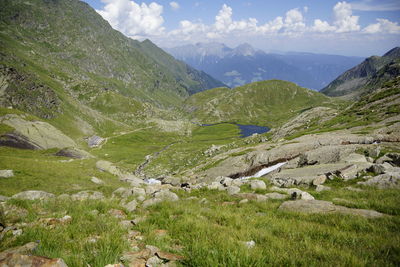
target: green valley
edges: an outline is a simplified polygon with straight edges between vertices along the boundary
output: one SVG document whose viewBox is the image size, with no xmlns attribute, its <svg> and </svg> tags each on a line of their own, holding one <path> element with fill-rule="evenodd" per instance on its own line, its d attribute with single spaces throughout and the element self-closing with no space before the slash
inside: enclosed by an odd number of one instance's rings
<svg viewBox="0 0 400 267">
<path fill-rule="evenodd" d="M 0 266 L 89 266 L 93 267 L 132 266 L 338 266 L 398 266 L 400 262 L 400 80 L 398 47 L 379 58 L 371 58 L 345 73 L 320 93 L 286 81 L 276 80 L 258 81 L 231 89 L 209 75 L 173 58 L 149 40 L 137 41 L 118 32 L 89 5 L 78 0 L 0 0 L 0 206 Z M 271 128 L 266 132 L 252 129 L 251 125 Z M 246 136 L 238 124 L 249 126 Z"/>
</svg>

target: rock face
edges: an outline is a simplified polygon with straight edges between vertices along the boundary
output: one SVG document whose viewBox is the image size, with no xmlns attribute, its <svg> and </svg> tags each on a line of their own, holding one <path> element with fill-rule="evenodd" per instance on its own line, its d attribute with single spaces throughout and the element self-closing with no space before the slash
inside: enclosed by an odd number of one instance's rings
<svg viewBox="0 0 400 267">
<path fill-rule="evenodd" d="M 76 143 L 70 138 L 64 134 L 59 130 L 46 122 L 38 121 L 28 121 L 15 114 L 8 114 L 0 118 L 0 122 L 5 124 L 15 129 L 12 133 L 4 134 L 0 139 L 0 145 L 29 149 L 46 149 L 55 148 L 76 147 Z"/>
<path fill-rule="evenodd" d="M 42 191 L 31 190 L 29 191 L 24 191 L 16 194 L 11 197 L 17 199 L 32 200 L 41 200 L 55 197 L 55 195 L 54 194 Z"/>
<path fill-rule="evenodd" d="M 384 214 L 371 210 L 360 209 L 356 209 L 348 208 L 343 206 L 335 205 L 331 202 L 318 200 L 298 200 L 294 201 L 287 201 L 283 202 L 279 208 L 279 210 L 296 212 L 307 213 L 338 213 L 356 215 L 362 216 L 368 218 L 375 218 L 384 216 Z"/>
<path fill-rule="evenodd" d="M 387 173 L 376 176 L 364 182 L 358 182 L 358 184 L 377 187 L 381 189 L 394 188 L 400 188 L 400 172 L 395 172 L 397 173 L 392 172 L 394 173 Z"/>
<path fill-rule="evenodd" d="M 14 176 L 13 170 L 0 170 L 0 178 L 9 178 Z"/>
</svg>

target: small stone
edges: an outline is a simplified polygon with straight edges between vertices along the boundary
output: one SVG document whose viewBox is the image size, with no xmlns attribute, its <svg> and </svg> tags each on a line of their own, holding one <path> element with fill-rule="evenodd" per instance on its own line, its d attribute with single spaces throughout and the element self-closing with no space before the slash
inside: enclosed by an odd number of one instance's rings
<svg viewBox="0 0 400 267">
<path fill-rule="evenodd" d="M 0 170 L 0 178 L 9 178 L 14 176 L 13 170 Z"/>
<path fill-rule="evenodd" d="M 109 264 L 104 267 L 123 267 L 125 266 L 121 263 L 116 263 L 118 264 Z"/>
<path fill-rule="evenodd" d="M 160 249 L 158 247 L 150 245 L 146 245 L 145 248 L 149 250 L 150 250 L 150 254 L 153 255 L 155 255 Z"/>
<path fill-rule="evenodd" d="M 312 185 L 318 186 L 316 185 L 321 185 L 325 182 L 327 178 L 326 179 L 326 175 L 319 175 L 318 177 L 314 179 L 312 183 L 314 184 Z"/>
<path fill-rule="evenodd" d="M 150 257 L 146 262 L 146 267 L 157 267 L 161 266 L 162 262 L 163 264 L 163 260 L 162 260 L 158 257 L 156 256 L 152 256 L 154 257 Z"/>
<path fill-rule="evenodd" d="M 121 222 L 120 220 L 120 225 L 123 226 L 123 227 L 128 229 L 134 226 L 134 225 L 131 220 L 122 220 Z"/>
<path fill-rule="evenodd" d="M 179 197 L 174 193 L 167 190 L 163 190 L 161 191 L 154 194 L 156 195 L 154 195 L 156 199 L 159 199 L 163 201 L 175 201 L 179 200 Z"/>
<path fill-rule="evenodd" d="M 255 245 L 255 241 L 251 240 L 251 241 L 244 242 L 244 245 L 249 249 L 253 248 Z"/>
<path fill-rule="evenodd" d="M 266 189 L 266 185 L 264 181 L 258 180 L 251 180 L 250 185 L 251 189 L 254 190 L 261 189 L 259 190 L 264 190 Z"/>
<path fill-rule="evenodd" d="M 243 199 L 239 201 L 239 204 L 244 204 L 249 202 L 249 200 L 247 199 Z"/>
<path fill-rule="evenodd" d="M 87 190 L 88 191 L 82 191 L 75 194 L 71 195 L 71 199 L 77 201 L 88 200 L 86 199 L 95 200 L 104 199 L 104 195 L 100 192 Z"/>
<path fill-rule="evenodd" d="M 162 202 L 162 200 L 157 198 L 154 198 L 146 200 L 142 203 L 142 207 L 145 208 L 155 205 L 161 202 Z"/>
<path fill-rule="evenodd" d="M 133 200 L 129 202 L 122 206 L 124 207 L 124 208 L 130 212 L 134 212 L 132 211 L 136 210 L 137 204 L 138 203 L 134 200 Z"/>
<path fill-rule="evenodd" d="M 39 267 L 41 266 L 62 267 L 67 267 L 67 266 L 63 260 L 59 258 L 53 259 L 48 258 L 39 256 L 26 255 L 22 255 L 17 253 L 8 253 L 2 260 L 0 257 L 0 265 L 3 266 L 35 266 Z"/>
<path fill-rule="evenodd" d="M 12 232 L 13 236 L 18 236 L 22 235 L 23 232 L 22 229 L 16 229 L 18 230 L 13 230 Z"/>
<path fill-rule="evenodd" d="M 126 215 L 124 211 L 116 209 L 110 209 L 108 212 L 108 214 L 118 219 L 122 219 L 126 218 Z"/>
<path fill-rule="evenodd" d="M 100 179 L 96 177 L 92 177 L 91 180 L 92 182 L 99 185 L 104 184 L 104 183 L 105 182 Z"/>
<path fill-rule="evenodd" d="M 157 251 L 159 252 L 156 252 L 156 255 L 161 259 L 169 261 L 176 261 L 183 260 L 184 258 L 184 257 L 179 255 L 166 252 L 161 251 Z"/>
<path fill-rule="evenodd" d="M 206 198 L 202 198 L 199 202 L 201 204 L 208 204 L 209 202 Z"/>
<path fill-rule="evenodd" d="M 226 190 L 228 191 L 226 192 L 230 195 L 233 195 L 238 193 L 240 192 L 240 188 L 236 186 L 228 186 Z"/>
</svg>

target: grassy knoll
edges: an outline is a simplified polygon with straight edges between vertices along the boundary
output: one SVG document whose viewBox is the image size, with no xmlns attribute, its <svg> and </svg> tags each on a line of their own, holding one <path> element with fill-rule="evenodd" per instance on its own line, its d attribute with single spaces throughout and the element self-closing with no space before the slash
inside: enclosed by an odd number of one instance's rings
<svg viewBox="0 0 400 267">
<path fill-rule="evenodd" d="M 35 151 L 0 147 L 0 169 L 10 169 L 14 170 L 15 177 L 4 179 L 0 179 L 0 195 L 10 196 L 19 192 L 26 190 L 43 190 L 49 192 L 58 194 L 75 192 L 83 190 L 94 190 L 101 191 L 108 194 L 123 184 L 115 177 L 109 174 L 99 171 L 95 166 L 96 159 L 74 160 L 69 162 L 69 158 L 54 156 L 57 150 Z M 92 176 L 102 179 L 106 183 L 101 186 L 95 184 L 90 181 Z"/>
</svg>

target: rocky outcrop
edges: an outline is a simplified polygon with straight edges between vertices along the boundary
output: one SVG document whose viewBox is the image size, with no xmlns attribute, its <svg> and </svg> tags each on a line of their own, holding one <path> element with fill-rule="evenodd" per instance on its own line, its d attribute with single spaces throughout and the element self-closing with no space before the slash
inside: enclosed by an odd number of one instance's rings
<svg viewBox="0 0 400 267">
<path fill-rule="evenodd" d="M 30 121 L 25 119 L 21 116 L 14 114 L 8 114 L 0 118 L 0 122 L 9 126 L 15 129 L 13 132 L 5 134 L 0 137 L 0 145 L 29 149 L 46 149 L 55 148 L 76 147 L 76 143 L 70 138 L 64 134 L 59 130 L 46 122 L 38 121 Z"/>
<path fill-rule="evenodd" d="M 9 253 L 3 258 L 5 259 L 0 260 L 0 266 L 21 266 L 28 267 L 32 266 L 39 267 L 68 267 L 62 259 L 52 259 L 44 257 L 29 255 L 24 255 L 16 253 Z"/>
<path fill-rule="evenodd" d="M 385 173 L 374 177 L 362 182 L 357 183 L 361 185 L 372 186 L 382 189 L 393 188 L 400 188 L 400 172 L 391 172 L 393 173 L 388 172 L 390 173 Z"/>
<path fill-rule="evenodd" d="M 384 216 L 384 214 L 371 210 L 360 209 L 356 209 L 348 208 L 343 206 L 335 205 L 332 202 L 319 200 L 298 200 L 294 201 L 287 201 L 283 202 L 279 208 L 279 210 L 283 211 L 287 211 L 305 213 L 328 213 L 326 214 L 335 213 L 340 213 L 345 214 L 356 215 L 368 218 L 376 218 Z"/>
<path fill-rule="evenodd" d="M 13 170 L 0 170 L 0 178 L 9 178 L 14 176 Z"/>
<path fill-rule="evenodd" d="M 32 190 L 28 191 L 24 191 L 16 194 L 11 197 L 15 199 L 32 200 L 42 200 L 52 198 L 56 197 L 55 196 L 54 194 L 42 191 Z"/>
</svg>

